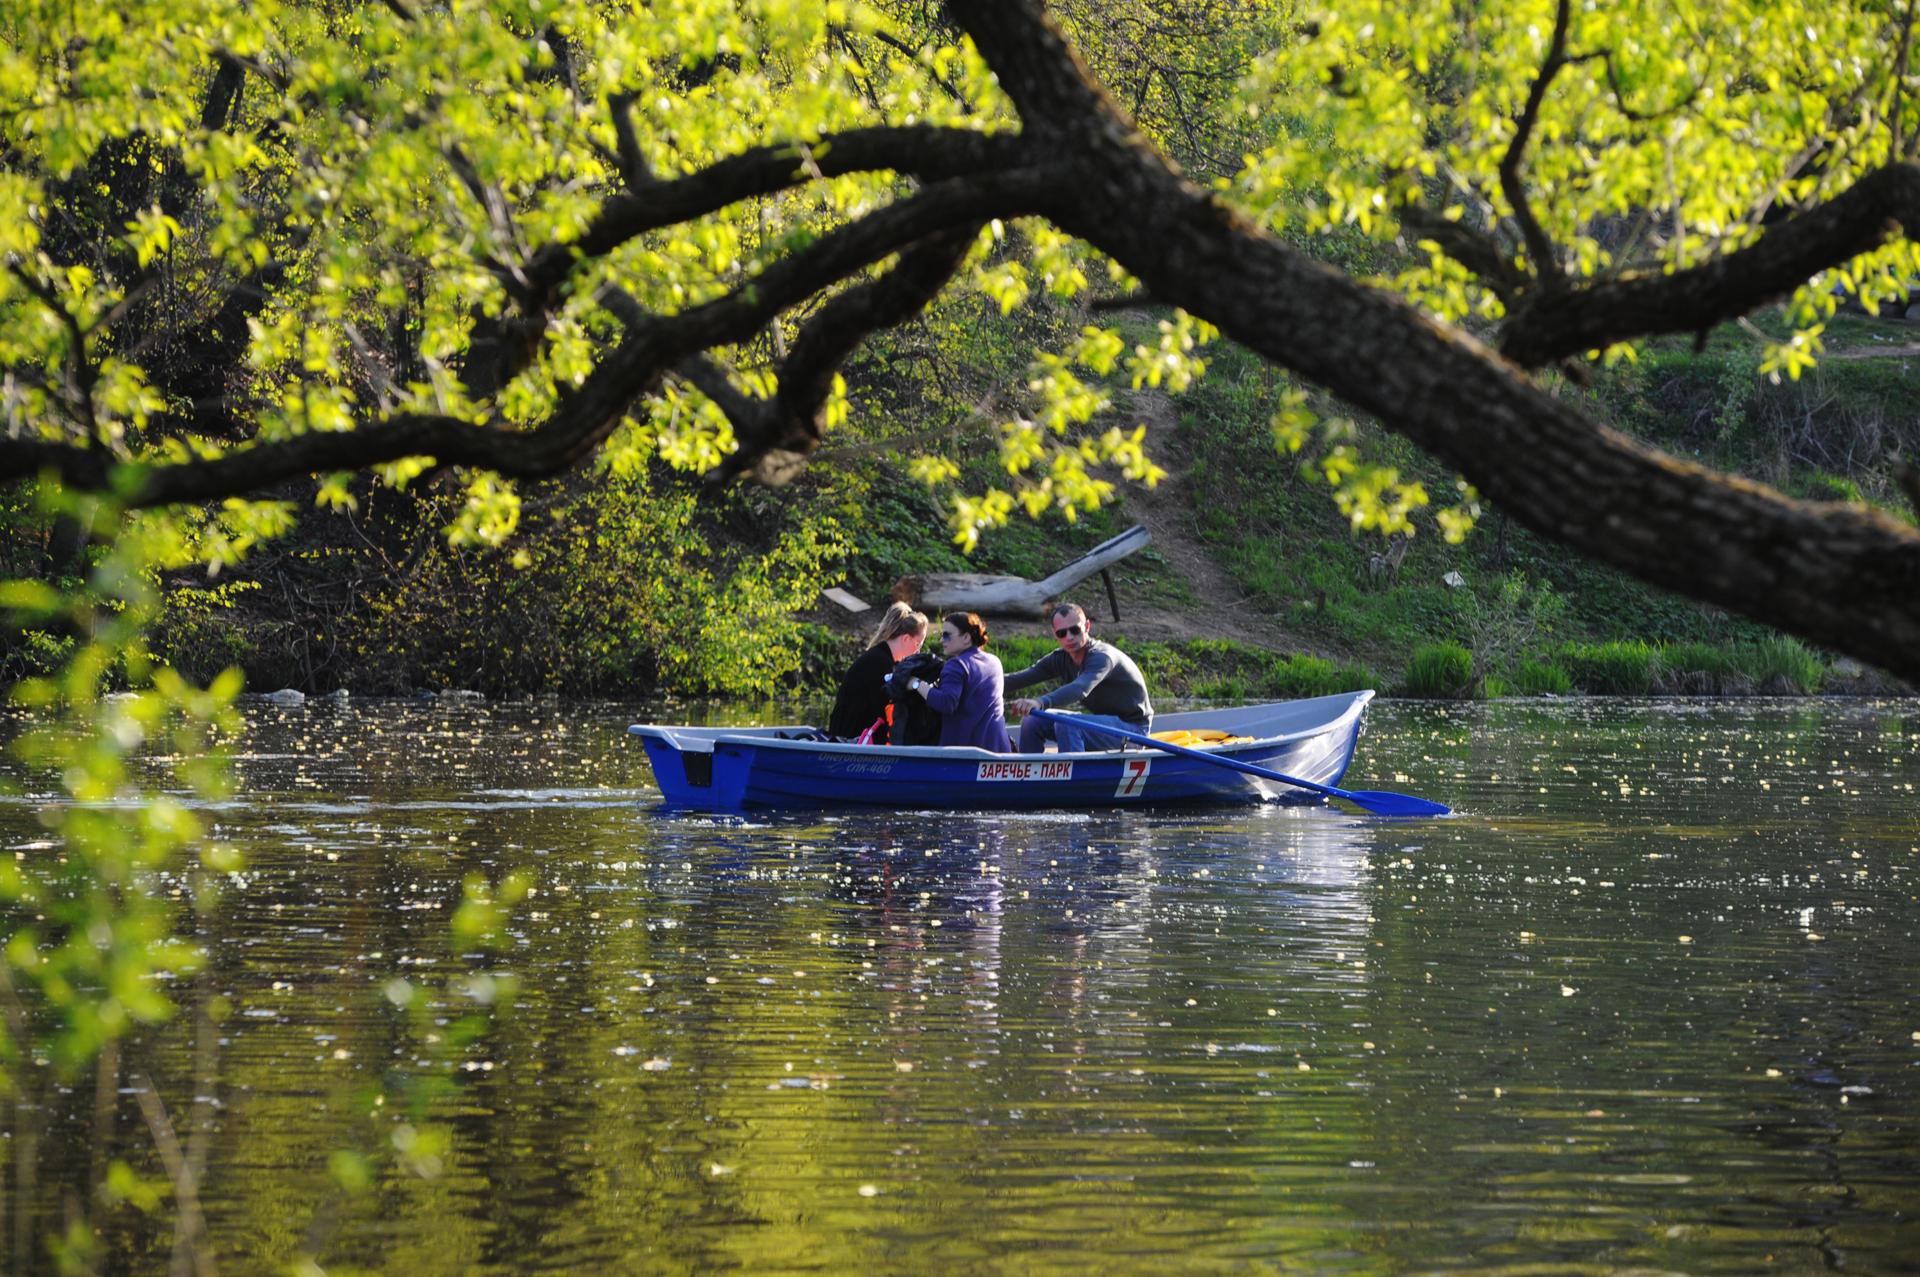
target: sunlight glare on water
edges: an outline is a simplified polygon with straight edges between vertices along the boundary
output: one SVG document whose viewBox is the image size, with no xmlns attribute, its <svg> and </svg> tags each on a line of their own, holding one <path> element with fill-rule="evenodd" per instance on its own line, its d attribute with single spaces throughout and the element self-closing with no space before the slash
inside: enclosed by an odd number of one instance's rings
<svg viewBox="0 0 1920 1277">
<path fill-rule="evenodd" d="M 128 1048 L 183 1109 L 192 1088 L 218 1097 L 201 1197 L 222 1263 L 235 1271 L 285 1271 L 311 1245 L 323 1266 L 401 1273 L 565 1271 L 1401 1272 L 1892 1272 L 1911 1262 L 1920 1200 L 1920 939 L 1920 774 L 1914 702 L 1562 702 L 1464 706 L 1376 702 L 1347 784 L 1415 792 L 1456 806 L 1452 820 L 1389 823 L 1326 807 L 1012 814 L 798 812 L 734 819 L 661 813 L 625 706 L 356 704 L 348 708 L 250 706 L 235 798 L 208 815 L 248 859 L 217 910 L 210 973 L 177 999 L 218 998 L 218 1042 L 196 1062 L 191 1013 Z M 436 990 L 481 963 L 519 977 L 518 996 L 493 1027 L 463 1049 L 436 1114 L 451 1136 L 435 1166 L 386 1168 L 368 1193 L 343 1196 L 327 1173 L 331 1153 L 369 1140 L 366 1099 L 390 1073 L 429 1067 L 423 1041 L 383 993 L 398 979 Z M 130 1117 L 111 1128 L 112 1150 L 89 1150 L 89 1110 L 48 1114 L 34 1208 L 51 1220 L 100 1152 L 153 1167 L 151 1144 Z M 498 958 L 448 955 L 448 924 L 465 875 L 532 877 Z M 101 1215 L 107 1248 L 134 1269 L 170 1242 L 162 1220 L 125 1209 Z M 33 843 L 35 799 L 0 798 L 0 834 L 14 850 Z"/>
</svg>

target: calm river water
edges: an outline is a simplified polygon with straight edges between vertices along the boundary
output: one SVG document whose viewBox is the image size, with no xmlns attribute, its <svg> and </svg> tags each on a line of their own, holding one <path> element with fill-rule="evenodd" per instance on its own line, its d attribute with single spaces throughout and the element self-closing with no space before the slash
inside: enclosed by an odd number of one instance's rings
<svg viewBox="0 0 1920 1277">
<path fill-rule="evenodd" d="M 1376 702 L 1348 784 L 1416 792 L 1457 806 L 1455 819 L 1395 824 L 1324 807 L 1106 813 L 802 815 L 731 821 L 663 815 L 628 720 L 704 712 L 610 705 L 414 703 L 249 708 L 237 799 L 210 816 L 247 859 L 209 920 L 210 969 L 173 990 L 183 1014 L 125 1047 L 118 1097 L 98 1105 L 93 1079 L 30 1111 L 4 1101 L 6 1230 L 31 1226 L 30 1270 L 46 1237 L 87 1216 L 107 1271 L 165 1271 L 174 1215 L 88 1197 L 110 1157 L 157 1177 L 161 1168 L 128 1078 L 150 1074 L 203 1170 L 198 1191 L 214 1258 L 225 1272 L 352 1272 L 1298 1273 L 1898 1273 L 1920 1263 L 1920 702 L 1561 702 L 1464 706 Z M 534 882 L 498 954 L 462 956 L 449 940 L 464 877 L 513 871 Z M 470 1042 L 458 1042 L 476 971 L 517 976 L 518 992 Z M 33 797 L 0 797 L 0 847 L 40 855 Z M 435 1009 L 419 1017 L 395 1007 L 409 992 Z"/>
</svg>

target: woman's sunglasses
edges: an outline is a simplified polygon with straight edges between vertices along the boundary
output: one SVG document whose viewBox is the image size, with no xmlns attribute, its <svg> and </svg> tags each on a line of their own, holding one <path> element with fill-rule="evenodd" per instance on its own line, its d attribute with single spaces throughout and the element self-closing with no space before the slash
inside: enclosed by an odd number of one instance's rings
<svg viewBox="0 0 1920 1277">
<path fill-rule="evenodd" d="M 1071 625 L 1066 627 L 1053 630 L 1057 638 L 1078 637 L 1081 633 L 1081 626 L 1077 625 Z"/>
</svg>

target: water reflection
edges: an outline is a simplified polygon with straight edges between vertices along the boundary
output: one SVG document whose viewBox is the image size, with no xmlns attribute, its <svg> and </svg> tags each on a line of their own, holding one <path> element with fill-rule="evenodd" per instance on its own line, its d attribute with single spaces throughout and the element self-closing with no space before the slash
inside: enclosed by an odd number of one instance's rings
<svg viewBox="0 0 1920 1277">
<path fill-rule="evenodd" d="M 283 1271 L 306 1253 L 328 1268 L 420 1273 L 618 1270 L 1135 1271 L 1895 1271 L 1911 1248 L 1920 1126 L 1911 905 L 1920 864 L 1912 705 L 1377 706 L 1355 780 L 1434 794 L 1465 812 L 1449 822 L 1380 823 L 1317 807 L 1104 813 L 805 815 L 736 820 L 658 815 L 643 763 L 620 734 L 631 707 L 369 706 L 304 714 L 258 706 L 241 760 L 242 795 L 211 816 L 249 858 L 209 921 L 210 962 L 173 1025 L 128 1045 L 116 1078 L 150 1075 L 204 1158 L 207 1234 L 230 1271 Z M 9 1205 L 35 1239 L 87 1215 L 113 1268 L 150 1269 L 174 1246 L 168 1213 L 105 1205 L 96 1191 L 112 1158 L 158 1174 L 136 1100 L 88 1083 L 6 1116 Z M 438 1067 L 474 966 L 520 978 L 514 1006 L 451 1058 L 452 1089 L 434 1109 L 451 1136 L 429 1165 L 383 1163 L 366 1193 L 341 1192 L 328 1161 L 392 1128 L 370 1098 Z M 449 952 L 448 921 L 466 873 L 533 878 L 499 957 Z M 0 802 L 0 839 L 34 855 L 31 800 Z M 387 996 L 396 980 L 429 994 L 438 1013 L 416 1023 Z M 14 1270 L 47 1266 L 29 1247 Z"/>
</svg>

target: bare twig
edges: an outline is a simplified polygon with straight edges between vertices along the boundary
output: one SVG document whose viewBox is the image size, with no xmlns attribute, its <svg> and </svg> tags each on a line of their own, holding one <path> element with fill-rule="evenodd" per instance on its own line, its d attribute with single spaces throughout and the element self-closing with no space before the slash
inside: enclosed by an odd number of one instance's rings
<svg viewBox="0 0 1920 1277">
<path fill-rule="evenodd" d="M 497 184 L 485 179 L 462 147 L 456 142 L 445 147 L 443 152 L 453 171 L 485 213 L 498 241 L 518 259 L 525 256 L 505 195 Z M 516 295 L 528 295 L 533 287 L 516 261 L 504 263 L 493 262 L 495 269 Z"/>
<path fill-rule="evenodd" d="M 1563 283 L 1554 247 L 1531 208 L 1520 176 L 1525 152 L 1551 83 L 1567 63 L 1565 49 L 1571 17 L 1571 0 L 1557 0 L 1555 22 L 1546 57 L 1531 85 L 1526 103 L 1515 123 L 1515 132 L 1499 165 L 1500 185 L 1517 223 L 1537 277 L 1545 287 L 1552 291 Z"/>
<path fill-rule="evenodd" d="M 945 92 L 954 101 L 970 112 L 974 109 L 973 104 L 957 86 L 946 78 L 933 72 L 931 68 L 926 68 L 929 78 Z M 921 51 L 883 30 L 876 30 L 869 33 L 874 39 L 919 62 Z"/>
<path fill-rule="evenodd" d="M 133 1089 L 172 1187 L 177 1215 L 176 1234 L 195 1273 L 203 1277 L 214 1277 L 216 1267 L 205 1237 L 205 1223 L 198 1197 L 198 1184 L 193 1168 L 184 1154 L 171 1121 L 150 1077 L 138 1073 L 132 1079 Z M 181 1256 L 177 1250 L 175 1269 Z"/>
<path fill-rule="evenodd" d="M 87 434 L 103 447 L 112 447 L 114 442 L 104 433 L 98 416 L 93 393 L 98 371 L 87 356 L 87 333 L 76 316 L 50 284 L 18 265 L 10 265 L 9 270 L 25 289 L 51 310 L 60 322 L 67 335 L 67 370 L 68 392 L 76 418 Z"/>
</svg>

